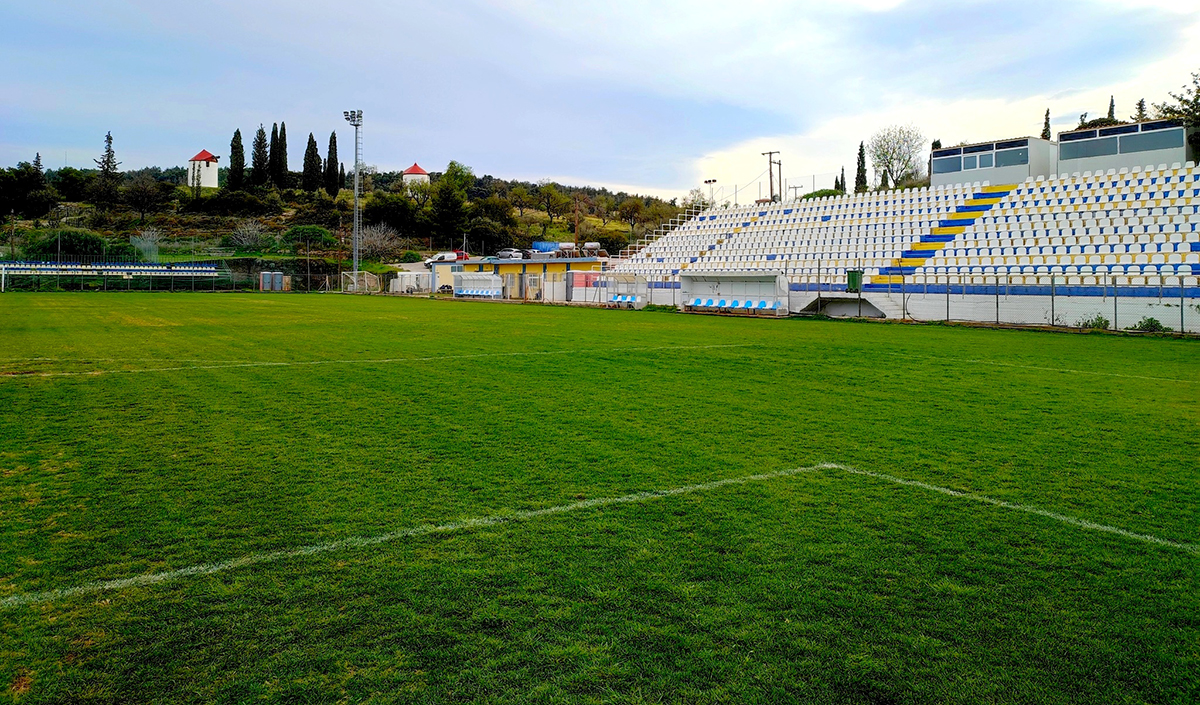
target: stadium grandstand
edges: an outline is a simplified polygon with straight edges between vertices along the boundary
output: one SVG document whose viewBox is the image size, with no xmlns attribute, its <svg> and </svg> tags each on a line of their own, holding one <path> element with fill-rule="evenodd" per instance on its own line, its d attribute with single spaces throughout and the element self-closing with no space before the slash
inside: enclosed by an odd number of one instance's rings
<svg viewBox="0 0 1200 705">
<path fill-rule="evenodd" d="M 812 298 L 834 302 L 848 294 L 866 297 L 871 316 L 905 316 L 909 295 L 994 296 L 1036 296 L 1200 298 L 1200 175 L 1180 125 L 1158 121 L 1124 126 L 1110 136 L 1105 129 L 1062 134 L 1058 143 L 1026 138 L 938 150 L 932 154 L 933 178 L 929 187 L 852 194 L 706 210 L 642 246 L 614 270 L 645 278 L 648 292 L 681 288 L 681 277 L 721 273 L 727 282 L 741 271 L 749 279 L 771 271 L 787 278 L 789 311 L 811 310 Z M 741 312 L 729 303 L 739 299 L 714 285 L 711 296 L 659 297 L 653 303 L 675 303 L 685 310 Z M 1025 177 L 1012 183 L 971 179 L 981 176 Z M 1096 165 L 1096 170 L 1043 173 L 1081 164 Z M 1149 157 L 1178 159 L 1168 163 L 1142 163 Z M 888 299 L 895 293 L 905 298 L 899 305 Z"/>
</svg>

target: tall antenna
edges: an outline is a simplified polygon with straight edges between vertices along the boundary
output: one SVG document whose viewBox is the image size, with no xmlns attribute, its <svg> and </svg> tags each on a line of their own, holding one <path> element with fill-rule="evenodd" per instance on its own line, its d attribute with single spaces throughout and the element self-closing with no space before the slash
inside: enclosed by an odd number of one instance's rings
<svg viewBox="0 0 1200 705">
<path fill-rule="evenodd" d="M 344 117 L 355 129 L 354 201 L 353 228 L 352 238 L 353 242 L 353 267 L 355 286 L 357 291 L 358 274 L 360 269 L 361 211 L 360 207 L 362 152 L 363 147 L 361 129 L 363 122 L 363 115 L 362 110 L 344 111 Z"/>
<path fill-rule="evenodd" d="M 772 202 L 775 200 L 774 191 L 774 166 L 776 165 L 773 156 L 780 153 L 777 151 L 771 151 L 762 153 L 763 156 L 768 156 L 768 168 L 770 188 L 770 198 Z"/>
</svg>

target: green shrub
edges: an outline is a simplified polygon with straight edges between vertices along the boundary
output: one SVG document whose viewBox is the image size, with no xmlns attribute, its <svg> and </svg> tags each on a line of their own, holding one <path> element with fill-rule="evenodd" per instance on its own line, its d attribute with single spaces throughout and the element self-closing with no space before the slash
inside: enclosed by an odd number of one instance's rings
<svg viewBox="0 0 1200 705">
<path fill-rule="evenodd" d="M 1083 329 L 1090 329 L 1107 330 L 1110 326 L 1110 322 L 1103 314 L 1097 313 L 1093 317 L 1082 319 L 1076 322 L 1076 327 Z"/>
<path fill-rule="evenodd" d="M 1164 325 L 1156 319 L 1151 317 L 1143 317 L 1139 322 L 1134 325 L 1127 328 L 1127 330 L 1142 332 L 1171 332 L 1173 329 Z"/>
<path fill-rule="evenodd" d="M 282 212 L 282 203 L 277 194 L 267 194 L 263 199 L 249 192 L 221 190 L 215 194 L 187 201 L 182 207 L 184 212 L 229 216 L 263 216 L 276 215 Z"/>
<path fill-rule="evenodd" d="M 41 232 L 39 238 L 28 243 L 23 249 L 24 255 L 27 259 L 38 260 L 55 260 L 60 256 L 65 259 L 77 257 L 104 257 L 132 260 L 139 259 L 136 251 L 126 240 L 110 241 L 93 232 L 80 229 L 62 229 Z"/>
<path fill-rule="evenodd" d="M 403 263 L 416 263 L 422 261 L 422 256 L 418 252 L 411 250 L 406 250 L 403 254 L 400 260 Z"/>
<path fill-rule="evenodd" d="M 297 252 L 302 246 L 311 249 L 323 249 L 337 244 L 336 240 L 330 232 L 324 228 L 316 225 L 299 225 L 291 228 L 284 233 L 283 241 L 290 244 Z"/>
</svg>

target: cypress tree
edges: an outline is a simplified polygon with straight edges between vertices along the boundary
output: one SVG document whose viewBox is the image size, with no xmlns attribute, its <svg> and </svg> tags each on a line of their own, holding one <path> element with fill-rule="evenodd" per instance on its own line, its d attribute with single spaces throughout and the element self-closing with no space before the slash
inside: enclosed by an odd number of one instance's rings
<svg viewBox="0 0 1200 705">
<path fill-rule="evenodd" d="M 288 152 L 286 130 L 286 123 L 281 121 L 278 144 L 279 155 L 276 164 L 277 171 L 274 178 L 276 185 L 280 188 L 285 188 L 290 186 L 290 176 L 288 162 Z"/>
<path fill-rule="evenodd" d="M 345 173 L 344 164 L 339 164 L 339 188 L 345 188 L 346 184 L 346 177 Z"/>
<path fill-rule="evenodd" d="M 278 186 L 276 179 L 278 172 L 279 147 L 278 136 L 278 123 L 273 123 L 269 146 L 267 174 L 268 174 L 268 182 Z"/>
<path fill-rule="evenodd" d="M 99 172 L 93 184 L 92 197 L 94 204 L 103 209 L 107 208 L 116 202 L 118 194 L 118 184 L 120 175 L 116 168 L 121 164 L 116 160 L 111 132 L 107 132 L 105 140 L 105 148 L 101 159 L 94 160 L 98 168 Z"/>
<path fill-rule="evenodd" d="M 868 185 L 866 169 L 865 143 L 861 142 L 858 152 L 857 161 L 855 193 L 862 193 L 868 191 Z"/>
<path fill-rule="evenodd" d="M 338 179 L 338 157 L 337 152 L 336 131 L 330 134 L 327 155 L 325 162 L 324 185 L 325 190 L 331 198 L 336 198 L 340 189 L 340 183 Z"/>
<path fill-rule="evenodd" d="M 889 180 L 888 173 L 886 170 L 881 174 L 880 187 L 881 190 L 885 190 L 890 189 L 890 185 Z"/>
<path fill-rule="evenodd" d="M 846 181 L 845 170 L 844 165 L 841 169 L 841 174 L 839 186 L 838 190 L 844 194 L 846 191 Z"/>
<path fill-rule="evenodd" d="M 1041 134 L 1041 138 L 1045 140 L 1050 140 L 1052 134 L 1050 124 L 1050 110 L 1047 108 L 1045 115 L 1043 128 Z"/>
<path fill-rule="evenodd" d="M 250 181 L 252 186 L 260 187 L 266 185 L 269 180 L 270 155 L 265 130 L 262 124 L 259 126 L 252 147 L 252 168 Z"/>
<path fill-rule="evenodd" d="M 315 137 L 310 132 L 304 157 L 301 184 L 302 189 L 309 192 L 315 192 L 322 187 L 322 163 Z"/>
<path fill-rule="evenodd" d="M 230 144 L 230 157 L 226 188 L 231 191 L 238 191 L 244 189 L 245 171 L 245 156 L 240 129 L 236 129 Z"/>
<path fill-rule="evenodd" d="M 1111 120 L 1115 120 L 1115 100 L 1113 96 L 1110 96 L 1110 103 L 1107 117 Z"/>
</svg>

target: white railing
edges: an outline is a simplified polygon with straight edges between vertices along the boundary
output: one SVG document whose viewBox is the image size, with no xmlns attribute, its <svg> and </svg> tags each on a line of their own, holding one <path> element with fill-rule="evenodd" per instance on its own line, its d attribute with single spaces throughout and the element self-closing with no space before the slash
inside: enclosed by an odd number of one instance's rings
<svg viewBox="0 0 1200 705">
<path fill-rule="evenodd" d="M 682 225 L 692 220 L 708 209 L 694 206 L 686 208 L 683 212 L 658 226 L 651 233 L 644 235 L 636 242 L 629 245 L 621 250 L 618 256 L 619 259 L 628 259 L 642 250 L 647 246 L 663 236 L 677 229 Z"/>
</svg>

